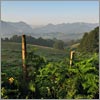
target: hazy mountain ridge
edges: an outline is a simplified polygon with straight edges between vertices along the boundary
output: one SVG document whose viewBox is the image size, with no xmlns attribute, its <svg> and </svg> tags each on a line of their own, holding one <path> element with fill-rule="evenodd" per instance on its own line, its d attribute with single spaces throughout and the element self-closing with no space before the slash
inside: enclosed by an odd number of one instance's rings
<svg viewBox="0 0 100 100">
<path fill-rule="evenodd" d="M 99 25 L 100 24 L 95 23 L 97 24 L 85 23 L 65 23 L 59 24 L 53 25 L 55 24 L 50 24 L 36 28 L 32 28 L 31 25 L 29 25 L 24 22 L 9 22 L 1 21 L 1 29 L 2 35 L 0 36 L 8 36 L 16 34 L 21 34 L 23 33 L 28 35 L 28 34 L 33 36 L 36 37 L 51 38 L 66 39 L 71 39 L 75 38 L 76 39 L 82 37 L 82 36 L 84 32 L 88 32 L 90 31 Z"/>
<path fill-rule="evenodd" d="M 98 24 L 82 23 L 61 23 L 63 24 L 52 25 L 54 24 L 49 24 L 43 27 L 34 29 L 34 32 L 37 33 L 46 33 L 55 32 L 59 32 L 67 34 L 72 33 L 80 33 L 87 32 L 96 27 Z"/>
<path fill-rule="evenodd" d="M 1 21 L 1 24 L 2 34 L 11 34 L 24 33 L 32 33 L 33 31 L 33 30 L 30 25 L 29 25 L 24 22 L 9 22 Z"/>
</svg>

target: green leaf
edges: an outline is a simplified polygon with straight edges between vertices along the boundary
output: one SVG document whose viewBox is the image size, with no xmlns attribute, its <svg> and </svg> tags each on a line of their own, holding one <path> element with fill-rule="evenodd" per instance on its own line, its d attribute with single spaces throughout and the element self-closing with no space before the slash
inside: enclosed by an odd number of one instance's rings
<svg viewBox="0 0 100 100">
<path fill-rule="evenodd" d="M 35 85 L 32 81 L 30 82 L 29 83 L 29 89 L 33 92 L 35 92 Z"/>
</svg>

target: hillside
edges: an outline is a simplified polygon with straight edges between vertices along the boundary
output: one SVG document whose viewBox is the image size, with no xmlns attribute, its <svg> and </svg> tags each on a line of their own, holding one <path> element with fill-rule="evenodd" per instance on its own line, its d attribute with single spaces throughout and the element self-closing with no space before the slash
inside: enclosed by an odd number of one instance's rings
<svg viewBox="0 0 100 100">
<path fill-rule="evenodd" d="M 83 39 L 82 37 L 79 47 L 79 50 L 83 52 L 99 52 L 99 27 L 96 27 L 96 28 L 89 32 L 84 33 Z"/>
<path fill-rule="evenodd" d="M 23 33 L 29 35 L 34 36 L 32 37 L 36 37 L 39 38 L 37 37 L 49 38 L 53 38 L 57 37 L 55 38 L 65 40 L 67 41 L 73 39 L 78 39 L 82 37 L 84 32 L 88 32 L 97 26 L 98 26 L 98 23 L 93 24 L 91 23 L 79 23 L 81 22 L 73 23 L 65 23 L 54 25 L 55 24 L 50 24 L 36 28 L 34 26 L 32 29 L 31 25 L 26 24 L 28 23 L 22 22 L 9 22 L 1 21 L 1 26 L 2 32 L 1 36 L 4 37 L 9 37 L 15 34 L 19 35 Z"/>
<path fill-rule="evenodd" d="M 64 23 L 55 25 L 53 24 L 49 24 L 40 28 L 38 28 L 34 29 L 34 33 L 38 33 L 36 34 L 43 33 L 55 33 L 56 32 L 68 34 L 71 33 L 83 33 L 83 32 L 91 30 L 92 28 L 98 25 L 99 24 L 86 23 L 82 23 L 79 22 L 75 23 Z"/>
<path fill-rule="evenodd" d="M 26 24 L 26 23 L 21 21 L 19 22 L 9 22 L 1 21 L 2 34 L 10 34 L 21 33 L 25 32 L 26 33 L 32 33 L 33 31 L 30 25 Z"/>
<path fill-rule="evenodd" d="M 35 54 L 46 57 L 48 60 L 52 60 L 56 61 L 61 59 L 66 56 L 67 53 L 64 51 L 58 50 L 53 48 L 47 47 L 42 46 L 34 45 L 27 44 L 27 52 L 33 51 Z M 21 62 L 21 43 L 7 42 L 1 42 L 1 48 L 2 46 L 1 51 L 2 56 L 1 54 L 2 60 L 3 61 L 8 61 L 9 63 L 9 60 L 15 61 L 16 59 L 17 61 L 20 60 Z"/>
<path fill-rule="evenodd" d="M 27 44 L 27 53 L 28 57 L 25 63 L 27 68 L 25 69 L 22 63 L 21 52 L 21 43 L 7 42 L 2 42 L 1 45 L 1 59 L 2 57 L 1 64 L 1 74 L 2 78 L 1 83 L 1 87 L 2 98 L 7 99 L 13 99 L 17 98 L 20 99 L 25 98 L 30 99 L 37 99 L 35 98 L 44 99 L 62 99 L 60 98 L 67 99 L 71 98 L 76 99 L 94 99 L 94 98 L 98 99 L 99 97 L 99 57 L 98 53 L 91 53 L 91 54 L 87 52 L 85 53 L 75 51 L 74 59 L 72 59 L 72 63 L 70 66 L 70 59 L 69 55 L 70 53 L 68 49 L 65 50 L 67 51 L 63 51 L 55 49 L 48 47 Z M 78 48 L 76 47 L 80 44 L 75 44 L 70 47 L 74 48 Z"/>
</svg>

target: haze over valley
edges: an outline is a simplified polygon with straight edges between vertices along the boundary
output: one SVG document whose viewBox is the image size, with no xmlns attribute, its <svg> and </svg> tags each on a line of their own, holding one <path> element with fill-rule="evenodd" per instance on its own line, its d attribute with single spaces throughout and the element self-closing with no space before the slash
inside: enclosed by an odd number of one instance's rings
<svg viewBox="0 0 100 100">
<path fill-rule="evenodd" d="M 52 39 L 55 38 L 63 40 L 64 40 L 68 41 L 66 40 L 78 39 L 82 37 L 84 33 L 84 32 L 88 32 L 93 29 L 99 25 L 98 23 L 85 23 L 81 22 L 71 23 L 67 23 L 55 24 L 57 25 L 51 24 L 51 23 L 44 26 L 45 25 L 41 26 L 33 27 L 30 25 L 22 21 L 18 22 L 11 22 L 1 21 L 1 26 L 2 32 L 1 36 L 4 38 L 5 37 L 11 37 L 11 36 L 16 34 L 17 35 L 25 34 L 30 35 L 37 38 L 41 37 L 44 38 L 48 38 Z"/>
</svg>

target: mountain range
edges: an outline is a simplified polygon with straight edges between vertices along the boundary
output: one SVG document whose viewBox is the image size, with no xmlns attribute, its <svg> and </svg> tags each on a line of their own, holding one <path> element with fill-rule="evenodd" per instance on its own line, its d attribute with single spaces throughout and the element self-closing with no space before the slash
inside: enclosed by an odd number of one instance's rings
<svg viewBox="0 0 100 100">
<path fill-rule="evenodd" d="M 90 31 L 99 25 L 98 23 L 93 23 L 95 24 L 89 23 L 82 23 L 84 22 L 80 23 L 81 22 L 73 23 L 65 23 L 59 24 L 53 25 L 55 24 L 50 24 L 36 28 L 33 27 L 32 29 L 31 25 L 29 25 L 26 23 L 21 21 L 19 22 L 11 22 L 1 21 L 1 32 L 2 32 L 1 36 L 4 37 L 9 37 L 13 35 L 17 34 L 19 35 L 23 33 L 29 35 L 39 38 L 38 37 L 48 38 L 52 38 L 65 39 L 63 40 L 68 39 L 68 40 L 72 39 L 76 39 L 81 38 L 84 32 L 88 32 Z"/>
</svg>

